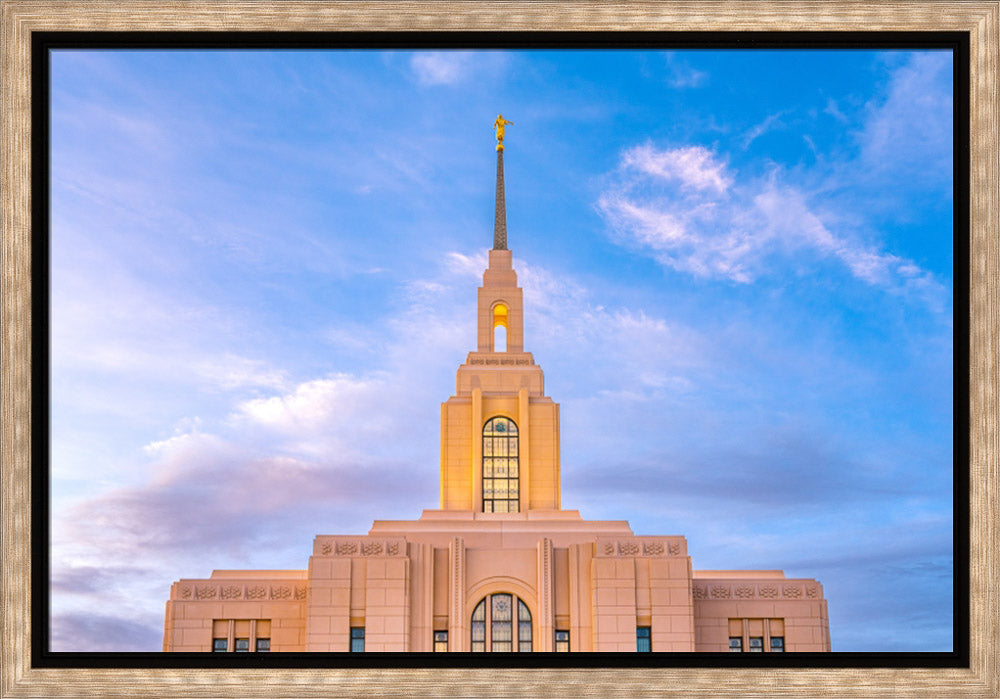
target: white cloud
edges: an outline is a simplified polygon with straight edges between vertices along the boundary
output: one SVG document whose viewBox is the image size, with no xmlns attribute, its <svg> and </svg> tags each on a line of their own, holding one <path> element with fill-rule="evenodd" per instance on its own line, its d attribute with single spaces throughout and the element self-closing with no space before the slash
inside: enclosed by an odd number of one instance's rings
<svg viewBox="0 0 1000 699">
<path fill-rule="evenodd" d="M 711 189 L 719 193 L 725 192 L 731 184 L 730 178 L 725 175 L 726 164 L 716 158 L 716 154 L 704 147 L 696 146 L 662 150 L 658 150 L 650 143 L 627 150 L 622 157 L 622 165 L 627 168 L 634 168 L 640 172 L 668 180 L 678 180 L 684 188 L 699 190 Z"/>
<path fill-rule="evenodd" d="M 425 85 L 453 85 L 462 81 L 469 71 L 473 53 L 461 51 L 439 51 L 437 52 L 423 52 L 415 53 L 411 59 L 411 66 L 420 84 Z"/>
<path fill-rule="evenodd" d="M 235 416 L 251 432 L 261 429 L 271 431 L 301 451 L 319 454 L 335 449 L 347 449 L 354 442 L 359 444 L 386 437 L 391 433 L 391 411 L 386 409 L 386 403 L 391 400 L 392 386 L 386 376 L 359 378 L 344 374 L 306 381 L 295 386 L 289 393 L 244 401 L 236 405 Z"/>
<path fill-rule="evenodd" d="M 771 260 L 775 255 L 809 254 L 815 259 L 830 257 L 840 260 L 855 278 L 897 293 L 913 293 L 934 308 L 940 308 L 947 293 L 944 286 L 910 260 L 873 248 L 845 233 L 836 233 L 810 204 L 804 191 L 781 183 L 779 171 L 772 172 L 767 178 L 737 182 L 737 175 L 716 152 L 699 146 L 658 149 L 649 143 L 628 149 L 622 154 L 620 167 L 612 184 L 601 194 L 596 205 L 614 231 L 618 242 L 647 252 L 668 268 L 706 278 L 722 278 L 745 284 L 772 272 Z"/>
</svg>

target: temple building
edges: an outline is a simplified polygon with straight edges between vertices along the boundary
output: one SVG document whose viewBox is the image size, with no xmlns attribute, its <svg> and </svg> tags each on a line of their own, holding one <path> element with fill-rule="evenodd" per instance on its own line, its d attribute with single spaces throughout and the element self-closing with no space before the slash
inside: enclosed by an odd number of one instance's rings
<svg viewBox="0 0 1000 699">
<path fill-rule="evenodd" d="M 317 535 L 305 570 L 216 570 L 206 579 L 185 578 L 173 583 L 166 607 L 164 651 L 263 652 L 296 651 L 539 652 L 551 651 L 686 652 L 811 652 L 831 650 L 827 605 L 821 584 L 814 579 L 786 578 L 780 570 L 695 571 L 683 535 L 635 536 L 627 521 L 591 521 L 561 506 L 560 406 L 545 394 L 544 372 L 524 346 L 522 291 L 507 248 L 502 139 L 505 120 L 497 116 L 495 235 L 477 298 L 477 343 L 457 372 L 456 392 L 441 405 L 440 509 L 425 510 L 417 521 L 376 520 L 367 535 Z"/>
</svg>

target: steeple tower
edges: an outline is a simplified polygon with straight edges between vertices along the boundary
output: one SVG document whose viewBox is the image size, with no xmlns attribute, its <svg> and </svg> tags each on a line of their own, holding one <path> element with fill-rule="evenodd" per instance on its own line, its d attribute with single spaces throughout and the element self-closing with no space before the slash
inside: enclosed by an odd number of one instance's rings
<svg viewBox="0 0 1000 699">
<path fill-rule="evenodd" d="M 470 511 L 477 517 L 526 517 L 528 512 L 555 512 L 561 509 L 559 438 L 559 406 L 544 394 L 544 373 L 524 347 L 523 322 L 523 295 L 512 265 L 512 252 L 507 248 L 503 172 L 503 126 L 512 123 L 498 115 L 495 124 L 497 139 L 497 166 L 494 243 L 488 254 L 488 265 L 477 293 L 477 345 L 457 371 L 456 394 L 442 405 L 441 478 L 441 510 Z"/>
</svg>

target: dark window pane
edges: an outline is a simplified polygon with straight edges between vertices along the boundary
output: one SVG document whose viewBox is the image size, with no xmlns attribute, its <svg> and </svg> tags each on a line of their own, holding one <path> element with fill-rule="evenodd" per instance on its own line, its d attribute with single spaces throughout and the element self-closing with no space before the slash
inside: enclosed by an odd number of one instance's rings
<svg viewBox="0 0 1000 699">
<path fill-rule="evenodd" d="M 365 627 L 351 627 L 350 632 L 350 652 L 364 652 L 365 634 Z"/>
<path fill-rule="evenodd" d="M 249 638 L 236 638 L 235 641 L 235 652 L 249 652 L 250 646 L 250 642 Z"/>
<path fill-rule="evenodd" d="M 557 630 L 555 633 L 555 652 L 570 652 L 569 641 L 569 631 L 563 630 Z"/>
<path fill-rule="evenodd" d="M 650 627 L 637 627 L 637 652 L 651 652 L 651 631 Z"/>
<path fill-rule="evenodd" d="M 771 652 L 784 652 L 784 641 L 783 637 L 778 636 L 770 638 L 770 648 Z"/>
<path fill-rule="evenodd" d="M 270 652 L 270 638 L 258 638 L 256 641 L 256 652 Z"/>
<path fill-rule="evenodd" d="M 433 648 L 434 652 L 448 652 L 448 631 L 435 631 L 433 635 Z"/>
<path fill-rule="evenodd" d="M 742 637 L 729 637 L 729 648 L 730 652 L 742 652 Z"/>
<path fill-rule="evenodd" d="M 212 648 L 213 652 L 227 652 L 228 648 L 228 643 L 226 638 L 213 638 L 213 644 Z"/>
<path fill-rule="evenodd" d="M 763 637 L 749 637 L 749 652 L 763 652 Z"/>
</svg>

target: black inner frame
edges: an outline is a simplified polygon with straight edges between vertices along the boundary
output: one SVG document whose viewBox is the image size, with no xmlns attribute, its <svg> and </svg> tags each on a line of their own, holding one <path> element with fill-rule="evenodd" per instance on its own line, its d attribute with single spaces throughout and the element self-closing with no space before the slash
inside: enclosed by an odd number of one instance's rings
<svg viewBox="0 0 1000 699">
<path fill-rule="evenodd" d="M 966 32 L 873 32 L 839 31 L 751 32 L 261 32 L 58 32 L 31 33 L 31 382 L 31 654 L 31 667 L 72 668 L 146 667 L 151 668 L 253 667 L 257 668 L 494 667 L 816 667 L 969 668 L 969 575 L 970 333 L 969 310 L 970 278 L 970 38 Z M 954 359 L 953 646 L 952 652 L 814 653 L 641 653 L 627 654 L 585 653 L 550 654 L 394 653 L 364 654 L 336 653 L 112 653 L 53 652 L 49 650 L 50 589 L 49 528 L 49 108 L 50 50 L 64 49 L 436 49 L 737 49 L 944 49 L 953 51 L 954 287 L 953 293 Z"/>
</svg>

